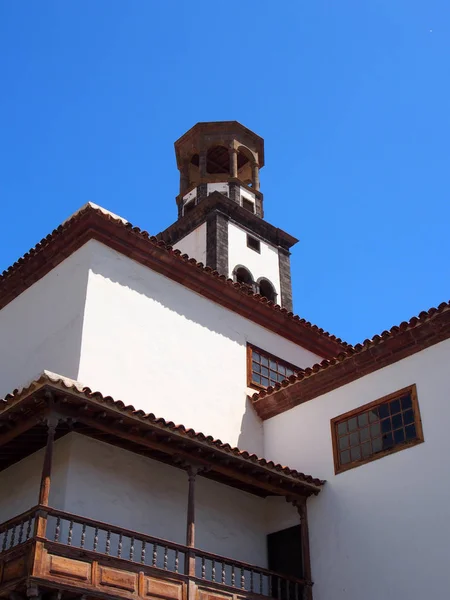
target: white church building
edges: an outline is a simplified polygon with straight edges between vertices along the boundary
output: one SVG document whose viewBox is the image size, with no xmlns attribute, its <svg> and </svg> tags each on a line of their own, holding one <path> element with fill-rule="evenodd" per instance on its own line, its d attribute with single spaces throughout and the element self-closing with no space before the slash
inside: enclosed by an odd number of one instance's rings
<svg viewBox="0 0 450 600">
<path fill-rule="evenodd" d="M 238 122 L 198 123 L 174 144 L 180 177 L 177 221 L 155 237 L 93 203 L 81 208 L 0 276 L 0 413 L 0 598 L 48 600 L 237 600 L 271 598 L 278 600 L 444 600 L 450 595 L 450 476 L 448 470 L 450 406 L 450 305 L 445 303 L 353 347 L 293 314 L 290 253 L 297 239 L 264 220 L 264 201 L 258 172 L 264 165 L 264 141 Z"/>
</svg>

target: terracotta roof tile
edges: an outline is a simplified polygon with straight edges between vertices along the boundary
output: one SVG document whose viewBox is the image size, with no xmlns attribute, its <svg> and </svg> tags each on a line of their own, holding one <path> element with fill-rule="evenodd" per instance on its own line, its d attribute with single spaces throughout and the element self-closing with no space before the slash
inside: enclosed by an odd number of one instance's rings
<svg viewBox="0 0 450 600">
<path fill-rule="evenodd" d="M 173 265 L 184 263 L 187 269 L 194 269 L 204 277 L 204 285 L 207 286 L 207 281 L 217 281 L 235 291 L 236 295 L 247 296 L 264 311 L 270 311 L 274 314 L 281 315 L 295 328 L 295 333 L 308 332 L 312 342 L 322 347 L 322 356 L 331 356 L 350 348 L 349 344 L 284 308 L 249 290 L 248 286 L 239 284 L 215 271 L 169 245 L 112 213 L 92 203 L 88 203 L 43 239 L 33 248 L 0 275 L 0 309 L 30 285 L 46 274 L 53 267 L 72 253 L 61 241 L 85 220 L 85 228 L 80 227 L 78 247 L 90 239 L 97 239 L 94 230 L 101 227 L 100 221 L 114 225 L 114 231 L 126 231 L 158 250 L 169 258 Z M 53 252 L 61 259 L 49 261 L 44 255 Z M 90 221 L 91 231 L 88 226 L 89 216 L 96 218 L 96 222 Z M 103 235 L 101 241 L 108 246 L 108 237 Z M 43 264 L 39 264 L 39 274 L 36 267 L 41 256 Z M 236 308 L 240 302 L 236 297 Z M 75 252 L 77 243 L 73 242 Z M 165 275 L 170 277 L 170 270 Z M 131 258 L 136 259 L 132 252 Z"/>
<path fill-rule="evenodd" d="M 268 469 L 315 486 L 322 486 L 325 482 L 319 479 L 290 468 L 259 457 L 255 454 L 230 445 L 212 437 L 196 431 L 181 424 L 177 425 L 173 422 L 138 409 L 131 405 L 126 405 L 122 400 L 116 400 L 110 396 L 104 396 L 100 391 L 93 391 L 88 387 L 76 381 L 45 370 L 38 378 L 23 388 L 17 389 L 0 400 L 0 413 L 9 408 L 23 398 L 29 396 L 37 390 L 47 384 L 56 387 L 71 391 L 89 400 L 109 405 L 122 412 L 167 431 L 174 432 L 182 436 L 188 437 L 208 446 Z"/>
<path fill-rule="evenodd" d="M 287 379 L 253 395 L 252 400 L 258 414 L 264 418 L 269 418 L 302 402 L 311 399 L 394 362 L 450 337 L 450 301 L 442 303 L 436 308 L 431 308 L 396 326 L 358 344 L 330 359 L 326 359 L 311 367 L 301 370 Z M 271 409 L 266 412 L 262 406 L 262 401 L 271 397 Z M 321 386 L 325 371 L 329 385 L 326 390 Z M 278 411 L 276 407 L 277 396 L 284 396 Z M 308 383 L 308 393 L 302 396 L 306 380 Z M 291 402 L 285 403 L 287 395 L 291 395 Z M 331 376 L 336 371 L 335 381 L 331 383 Z M 363 363 L 360 359 L 363 355 L 366 363 L 362 371 Z M 343 376 L 338 376 L 337 370 L 341 368 Z"/>
</svg>

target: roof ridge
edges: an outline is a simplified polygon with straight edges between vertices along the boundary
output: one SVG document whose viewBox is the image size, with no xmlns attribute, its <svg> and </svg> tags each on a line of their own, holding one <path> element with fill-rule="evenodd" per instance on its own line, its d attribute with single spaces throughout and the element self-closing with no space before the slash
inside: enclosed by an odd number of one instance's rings
<svg viewBox="0 0 450 600">
<path fill-rule="evenodd" d="M 122 218 L 93 203 L 88 202 L 21 257 L 9 267 L 0 274 L 0 286 L 17 272 L 30 260 L 42 251 L 56 238 L 72 227 L 88 213 L 94 213 L 129 230 L 134 234 L 144 238 L 160 249 L 202 272 L 219 280 L 243 294 L 250 297 L 261 305 L 265 305 L 284 315 L 289 319 L 341 346 L 346 350 L 353 347 L 343 340 L 281 306 L 252 291 L 244 284 L 238 283 L 207 266 L 177 249 Z"/>
<path fill-rule="evenodd" d="M 406 331 L 421 325 L 431 320 L 436 316 L 450 309 L 450 300 L 447 302 L 443 302 L 436 307 L 432 307 L 427 311 L 422 311 L 416 316 L 411 317 L 408 321 L 404 321 L 397 325 L 392 326 L 389 330 L 384 330 L 381 334 L 377 334 L 370 338 L 365 339 L 363 342 L 347 348 L 345 352 L 339 354 L 334 358 L 330 359 L 326 359 L 307 368 L 300 370 L 295 374 L 286 379 L 281 382 L 277 382 L 274 386 L 270 386 L 266 389 L 252 395 L 252 401 L 255 402 L 261 399 L 274 394 L 282 389 L 288 388 L 305 379 L 309 378 L 334 366 L 340 364 L 349 359 L 389 340 Z"/>
</svg>

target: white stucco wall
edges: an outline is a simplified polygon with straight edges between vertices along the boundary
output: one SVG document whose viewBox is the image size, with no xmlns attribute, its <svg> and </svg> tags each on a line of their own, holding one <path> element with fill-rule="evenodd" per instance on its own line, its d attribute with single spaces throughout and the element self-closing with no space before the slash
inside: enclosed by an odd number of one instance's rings
<svg viewBox="0 0 450 600">
<path fill-rule="evenodd" d="M 89 245 L 92 257 L 84 321 L 79 377 L 83 383 L 144 410 L 174 421 L 259 454 L 263 453 L 262 426 L 247 398 L 246 377 L 246 343 L 250 342 L 302 367 L 314 364 L 320 358 L 310 352 L 257 325 L 135 262 L 97 242 L 91 241 Z"/>
<path fill-rule="evenodd" d="M 193 231 L 177 242 L 174 246 L 174 248 L 179 249 L 183 254 L 187 254 L 189 257 L 194 258 L 199 262 L 206 264 L 206 229 L 207 225 L 203 223 Z"/>
<path fill-rule="evenodd" d="M 207 186 L 207 195 L 209 195 L 216 191 L 221 193 L 227 196 L 228 198 L 229 194 L 229 184 L 226 182 L 219 182 L 215 183 L 208 183 Z"/>
<path fill-rule="evenodd" d="M 449 552 L 450 526 L 450 481 L 448 474 L 450 404 L 449 400 L 450 374 L 448 367 L 450 355 L 450 341 L 445 341 L 264 422 L 266 454 L 276 460 L 326 479 L 327 483 L 319 496 L 309 501 L 311 552 L 315 600 L 376 600 L 421 599 L 425 597 L 446 598 L 450 587 Z M 335 476 L 331 443 L 330 420 L 334 417 L 413 384 L 417 385 L 425 442 Z"/>
<path fill-rule="evenodd" d="M 77 379 L 78 373 L 84 307 L 89 269 L 90 254 L 88 247 L 83 247 L 0 310 L 0 397 L 29 382 L 45 369 Z"/>
<path fill-rule="evenodd" d="M 184 471 L 77 434 L 70 434 L 71 451 L 65 496 L 65 509 L 70 512 L 184 544 L 186 533 L 186 513 L 188 489 L 187 475 Z M 258 497 L 198 476 L 196 487 L 196 547 L 266 567 L 266 526 L 265 501 Z"/>
<path fill-rule="evenodd" d="M 260 243 L 260 254 L 247 246 L 247 231 L 233 223 L 229 223 L 228 227 L 229 245 L 228 261 L 230 275 L 237 265 L 243 265 L 249 269 L 255 281 L 262 277 L 268 278 L 275 288 L 278 295 L 278 302 L 280 298 L 280 284 L 278 254 L 278 249 L 262 241 Z M 258 239 L 258 236 L 252 235 Z"/>
<path fill-rule="evenodd" d="M 30 509 L 38 504 L 40 482 L 43 464 L 44 450 L 42 449 L 19 462 L 0 472 L 0 524 Z M 67 436 L 55 442 L 54 451 L 54 458 L 52 472 L 52 480 L 49 503 L 53 507 L 63 509 L 65 505 L 66 480 L 69 458 L 69 440 Z"/>
</svg>

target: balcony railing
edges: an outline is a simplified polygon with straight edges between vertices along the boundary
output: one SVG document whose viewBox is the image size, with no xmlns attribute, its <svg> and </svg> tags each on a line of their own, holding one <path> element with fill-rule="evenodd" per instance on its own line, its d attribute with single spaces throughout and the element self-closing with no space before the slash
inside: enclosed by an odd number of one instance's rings
<svg viewBox="0 0 450 600">
<path fill-rule="evenodd" d="M 60 556 L 73 555 L 73 550 L 92 560 L 105 559 L 124 561 L 128 564 L 139 565 L 145 570 L 151 570 L 183 576 L 183 579 L 194 581 L 198 585 L 207 585 L 223 587 L 240 595 L 255 595 L 269 597 L 279 600 L 302 600 L 306 589 L 312 584 L 304 580 L 285 576 L 260 567 L 198 549 L 179 544 L 52 508 L 38 506 L 0 525 L 0 561 L 5 554 L 22 545 L 37 540 L 50 543 Z M 38 516 L 46 519 L 45 536 L 38 536 L 36 527 Z M 190 559 L 195 567 L 189 569 Z"/>
</svg>

